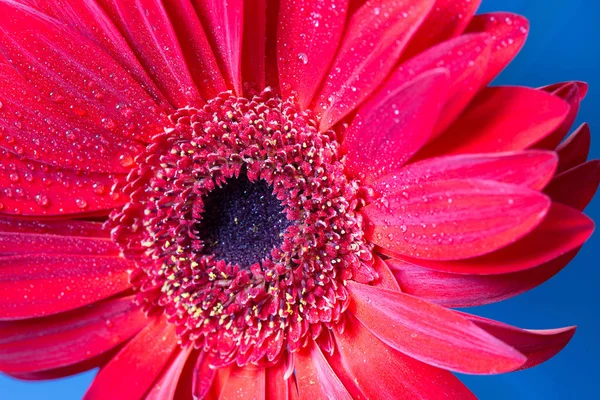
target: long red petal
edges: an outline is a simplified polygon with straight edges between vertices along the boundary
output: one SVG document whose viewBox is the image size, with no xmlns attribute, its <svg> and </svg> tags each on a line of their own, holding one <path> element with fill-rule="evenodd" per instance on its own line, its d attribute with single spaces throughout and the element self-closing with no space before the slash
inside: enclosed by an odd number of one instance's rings
<svg viewBox="0 0 600 400">
<path fill-rule="evenodd" d="M 181 350 L 162 375 L 155 383 L 153 387 L 145 397 L 145 400 L 176 400 L 175 396 L 179 382 L 179 378 L 181 374 L 193 348 L 192 346 L 189 346 L 185 349 Z"/>
<path fill-rule="evenodd" d="M 446 42 L 441 43 L 405 62 L 393 72 L 386 82 L 384 88 L 396 88 L 425 71 L 440 67 L 445 68 L 449 73 L 449 82 L 448 97 L 434 130 L 435 137 L 442 132 L 462 111 L 478 92 L 482 84 L 482 79 L 486 70 L 491 47 L 486 44 L 488 34 L 469 34 L 460 36 Z"/>
<path fill-rule="evenodd" d="M 553 357 L 567 345 L 575 333 L 576 327 L 572 326 L 563 328 L 543 330 L 528 330 L 522 329 L 499 322 L 473 315 L 461 313 L 475 324 L 500 340 L 512 346 L 527 357 L 527 362 L 519 368 L 520 370 L 530 368 L 538 365 Z"/>
<path fill-rule="evenodd" d="M 433 400 L 450 399 L 475 399 L 474 395 L 455 377 L 450 372 L 428 365 L 406 355 L 386 345 L 354 318 L 349 318 L 343 333 L 334 332 L 337 345 L 336 350 L 329 358 L 330 364 L 350 393 L 356 399 L 377 399 L 402 400 L 425 399 Z"/>
<path fill-rule="evenodd" d="M 166 99 L 144 69 L 124 38 L 112 21 L 100 6 L 93 0 L 28 0 L 30 6 L 38 9 L 64 23 L 74 30 L 91 40 L 104 50 L 128 72 L 129 72 L 160 106 L 165 111 L 173 110 Z"/>
<path fill-rule="evenodd" d="M 85 115 L 80 116 L 75 102 L 72 110 L 68 105 L 58 104 L 43 96 L 34 88 L 12 67 L 0 62 L 0 102 L 4 105 L 0 109 L 0 130 L 4 131 L 0 138 L 0 148 L 22 157 L 58 167 L 96 172 L 127 172 L 133 163 L 133 158 L 143 147 L 141 143 L 124 138 L 121 131 L 113 133 L 106 129 L 90 125 Z M 4 35 L 0 32 L 0 48 Z M 0 12 L 2 11 L 4 3 L 0 3 Z M 32 39 L 32 43 L 38 42 Z"/>
<path fill-rule="evenodd" d="M 127 344 L 107 365 L 102 368 L 83 398 L 85 400 L 103 400 L 107 399 L 122 400 L 141 399 L 163 370 L 177 346 L 177 340 L 175 334 L 175 327 L 163 318 L 153 322 L 144 329 Z"/>
<path fill-rule="evenodd" d="M 196 9 L 207 34 L 210 43 L 217 58 L 218 64 L 229 85 L 238 95 L 242 94 L 242 83 L 241 79 L 242 69 L 241 63 L 242 59 L 242 37 L 244 17 L 244 0 L 193 0 Z"/>
<path fill-rule="evenodd" d="M 453 308 L 478 306 L 498 302 L 519 295 L 540 285 L 552 277 L 565 267 L 576 255 L 576 249 L 555 259 L 533 268 L 518 272 L 494 275 L 470 275 L 449 273 L 416 266 L 400 260 L 390 259 L 385 262 L 390 266 L 401 287 L 403 292 L 446 307 Z"/>
<path fill-rule="evenodd" d="M 205 352 L 201 352 L 198 357 L 194 366 L 192 378 L 192 393 L 195 399 L 204 399 L 208 397 L 212 386 L 216 376 L 217 370 L 210 368 L 210 356 Z"/>
<path fill-rule="evenodd" d="M 70 214 L 92 213 L 110 210 L 123 205 L 127 201 L 119 192 L 125 179 L 125 175 L 109 175 L 97 173 L 84 173 L 57 168 L 31 161 L 26 160 L 0 149 L 0 188 L 3 188 L 5 194 L 0 201 L 1 205 L 0 211 L 7 214 L 26 215 L 49 215 L 64 216 Z"/>
<path fill-rule="evenodd" d="M 367 219 L 367 237 L 371 242 L 399 254 L 423 259 L 442 260 L 461 259 L 486 254 L 510 244 L 525 235 L 541 222 L 550 206 L 550 200 L 541 193 L 523 187 L 490 181 L 470 180 L 450 180 L 429 182 L 406 187 L 399 193 L 381 198 L 363 209 L 362 213 Z"/>
<path fill-rule="evenodd" d="M 492 13 L 477 15 L 472 20 L 464 32 L 488 32 L 490 35 L 488 40 L 492 50 L 484 80 L 484 86 L 493 80 L 512 60 L 516 56 L 523 46 L 527 37 L 529 29 L 529 23 L 524 17 L 515 14 L 503 12 Z"/>
<path fill-rule="evenodd" d="M 458 372 L 478 374 L 500 373 L 516 370 L 526 361 L 525 357 L 513 348 L 496 339 L 455 312 L 402 293 L 364 285 L 349 281 L 347 286 L 353 300 L 349 309 L 371 332 L 388 345 L 418 360 L 434 366 Z"/>
<path fill-rule="evenodd" d="M 2 232 L 0 230 L 0 256 L 11 256 L 31 254 L 52 254 L 63 255 L 67 254 L 82 255 L 94 255 L 119 256 L 120 250 L 116 244 L 110 239 L 51 235 L 41 234 Z"/>
<path fill-rule="evenodd" d="M 123 346 L 123 343 L 110 350 L 97 356 L 78 363 L 55 369 L 22 373 L 9 373 L 8 375 L 18 379 L 34 381 L 56 379 L 68 377 L 103 366 L 113 358 Z"/>
<path fill-rule="evenodd" d="M 301 109 L 307 108 L 326 74 L 335 55 L 342 35 L 346 19 L 348 0 L 337 0 L 325 2 L 321 0 L 308 0 L 304 1 L 290 0 L 283 0 L 280 5 L 279 24 L 277 39 L 279 78 L 282 93 L 284 97 L 296 96 Z"/>
<path fill-rule="evenodd" d="M 265 400 L 265 368 L 247 366 L 240 368 L 235 368 L 230 374 L 220 394 L 219 399 L 224 400 Z"/>
<path fill-rule="evenodd" d="M 591 132 L 588 124 L 584 123 L 576 130 L 562 143 L 557 147 L 556 151 L 559 157 L 559 161 L 557 169 L 557 173 L 561 173 L 586 162 L 589 153 L 591 142 Z"/>
<path fill-rule="evenodd" d="M 56 220 L 48 221 L 27 219 L 23 219 L 16 217 L 0 216 L 0 232 L 28 233 L 33 234 L 63 235 L 66 236 L 77 236 L 89 238 L 100 238 L 109 239 L 110 235 L 108 231 L 104 230 L 102 223 L 77 220 Z"/>
<path fill-rule="evenodd" d="M 373 254 L 374 262 L 372 268 L 379 274 L 379 278 L 371 283 L 372 285 L 390 290 L 401 291 L 401 289 L 393 273 L 388 266 L 386 262 L 381 259 L 377 254 Z"/>
<path fill-rule="evenodd" d="M 34 10 L 5 3 L 0 3 L 0 11 L 4 17 L 1 22 L 0 47 L 7 60 L 41 96 L 51 101 L 73 120 L 85 121 L 90 130 L 97 130 L 105 135 L 120 136 L 145 140 L 161 132 L 167 122 L 167 116 L 131 76 L 110 56 L 103 51 L 93 42 L 72 30 Z M 41 114 L 38 119 L 50 116 Z M 93 140 L 93 135 L 89 135 L 89 140 Z"/>
<path fill-rule="evenodd" d="M 583 210 L 590 202 L 594 196 L 600 183 L 600 160 L 592 160 L 579 165 L 568 170 L 554 177 L 544 191 L 554 201 L 570 206 L 579 210 Z"/>
<path fill-rule="evenodd" d="M 405 85 L 393 90 L 385 87 L 360 108 L 346 134 L 342 147 L 347 154 L 346 166 L 350 173 L 370 182 L 382 176 L 396 171 L 429 139 L 431 132 L 446 98 L 448 83 L 448 72 L 444 69 L 436 69 L 422 74 Z"/>
<path fill-rule="evenodd" d="M 390 195 L 401 191 L 403 187 L 431 181 L 458 179 L 481 179 L 518 185 L 540 190 L 551 180 L 555 172 L 558 159 L 555 153 L 546 151 L 521 151 L 515 152 L 484 154 L 471 154 L 437 157 L 410 164 L 395 173 L 383 177 L 374 183 L 373 188 L 383 195 Z"/>
<path fill-rule="evenodd" d="M 194 81 L 189 71 L 175 31 L 163 4 L 158 0 L 98 0 L 104 9 L 118 28 L 148 73 L 172 105 L 176 108 L 199 104 L 201 99 Z"/>
<path fill-rule="evenodd" d="M 479 153 L 513 151 L 525 149 L 547 136 L 563 122 L 569 111 L 569 106 L 564 100 L 542 91 L 523 87 L 490 87 L 483 90 L 457 120 L 440 136 L 428 145 L 417 155 L 420 159 L 447 154 Z"/>
<path fill-rule="evenodd" d="M 217 62 L 197 14 L 190 0 L 162 0 L 171 21 L 176 21 L 173 25 L 176 34 L 191 75 L 199 92 L 205 101 L 209 101 L 215 97 L 220 93 L 227 90 L 227 85 L 219 69 Z"/>
<path fill-rule="evenodd" d="M 386 77 L 394 66 L 407 43 L 432 8 L 434 0 L 405 0 L 401 1 L 375 0 L 364 4 L 350 19 L 339 50 L 315 103 L 315 112 L 321 118 L 320 129 L 327 130 L 365 100 Z"/>
<path fill-rule="evenodd" d="M 117 257 L 91 255 L 34 254 L 0 258 L 0 290 L 3 294 L 0 300 L 0 320 L 39 317 L 69 310 L 89 304 L 127 290 L 130 286 L 129 279 L 129 272 L 134 266 L 133 262 Z"/>
<path fill-rule="evenodd" d="M 103 301 L 81 309 L 49 317 L 20 321 L 0 322 L 0 370 L 7 373 L 18 374 L 49 370 L 69 366 L 95 357 L 110 350 L 134 335 L 147 324 L 147 318 L 138 306 L 134 305 L 132 296 L 118 299 Z"/>
<path fill-rule="evenodd" d="M 582 98 L 580 91 L 580 86 L 579 82 L 570 82 L 560 85 L 557 89 L 548 92 L 566 101 L 569 105 L 569 112 L 562 123 L 557 128 L 538 143 L 537 143 L 532 147 L 543 149 L 554 149 L 565 137 L 571 128 L 577 116 Z"/>
<path fill-rule="evenodd" d="M 295 371 L 300 399 L 329 399 L 352 400 L 352 396 L 348 392 L 331 367 L 319 347 L 315 344 L 310 344 L 309 348 L 296 353 L 295 364 Z"/>
<path fill-rule="evenodd" d="M 249 83 L 254 90 L 263 90 L 266 86 L 267 40 L 276 40 L 276 38 L 267 38 L 268 2 L 271 0 L 246 0 L 244 7 L 244 26 L 252 26 L 252 29 L 246 29 L 243 33 L 242 56 L 242 81 L 244 84 Z M 270 68 L 278 68 L 275 65 Z"/>
<path fill-rule="evenodd" d="M 592 220 L 580 212 L 576 210 L 558 203 L 553 203 L 545 219 L 529 234 L 520 240 L 495 252 L 483 256 L 460 261 L 440 262 L 425 260 L 405 259 L 416 265 L 440 271 L 462 274 L 491 275 L 511 273 L 526 270 L 550 261 L 579 247 L 590 237 L 594 229 L 594 224 Z"/>
<path fill-rule="evenodd" d="M 436 0 L 434 6 L 429 14 L 410 42 L 402 58 L 407 59 L 422 52 L 429 47 L 458 35 L 460 35 L 466 28 L 481 2 L 481 0 Z"/>
<path fill-rule="evenodd" d="M 292 393 L 296 391 L 296 387 L 293 378 L 285 379 L 285 370 L 284 363 L 279 363 L 274 366 L 266 369 L 266 395 L 265 400 L 291 400 Z"/>
</svg>

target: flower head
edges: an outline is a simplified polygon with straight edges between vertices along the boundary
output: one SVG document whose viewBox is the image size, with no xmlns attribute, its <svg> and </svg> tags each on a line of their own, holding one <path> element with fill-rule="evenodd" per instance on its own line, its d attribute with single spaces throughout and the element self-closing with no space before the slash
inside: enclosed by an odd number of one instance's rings
<svg viewBox="0 0 600 400">
<path fill-rule="evenodd" d="M 532 367 L 552 357 L 568 343 L 575 328 L 528 331 L 451 309 L 505 300 L 545 282 L 569 262 L 592 232 L 592 222 L 581 211 L 593 197 L 600 180 L 598 161 L 586 161 L 590 134 L 585 124 L 565 140 L 587 88 L 582 82 L 568 82 L 537 89 L 521 87 L 487 87 L 523 45 L 529 27 L 522 17 L 505 13 L 475 15 L 478 0 L 271 1 L 163 0 L 0 0 L 0 123 L 1 179 L 0 216 L 0 371 L 22 379 L 49 379 L 101 367 L 85 399 L 288 398 L 473 398 L 452 372 L 492 374 Z"/>
</svg>

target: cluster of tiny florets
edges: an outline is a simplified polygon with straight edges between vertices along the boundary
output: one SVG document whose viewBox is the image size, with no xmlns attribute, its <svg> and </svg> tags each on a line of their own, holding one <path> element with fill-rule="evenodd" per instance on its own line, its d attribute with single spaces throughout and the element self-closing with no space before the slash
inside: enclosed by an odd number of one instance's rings
<svg viewBox="0 0 600 400">
<path fill-rule="evenodd" d="M 372 267 L 371 250 L 364 239 L 362 218 L 357 210 L 370 200 L 366 189 L 357 181 L 346 178 L 334 131 L 320 132 L 310 112 L 299 111 L 293 102 L 280 100 L 269 89 L 251 99 L 240 98 L 224 92 L 201 109 L 181 108 L 170 117 L 174 125 L 157 136 L 137 160 L 137 167 L 130 173 L 125 191 L 130 199 L 129 204 L 111 216 L 112 234 L 126 256 L 135 260 L 138 266 L 131 279 L 139 290 L 138 301 L 144 304 L 148 313 L 166 312 L 171 322 L 175 323 L 182 342 L 190 342 L 213 355 L 212 366 L 219 367 L 235 362 L 239 365 L 276 363 L 285 350 L 292 352 L 343 323 L 343 315 L 349 301 L 344 282 L 350 279 L 367 282 L 377 277 Z M 229 179 L 244 173 L 251 182 L 266 181 L 279 201 L 290 224 L 283 234 L 282 243 L 261 261 L 249 266 L 233 264 L 211 255 L 204 243 L 201 227 L 206 196 Z"/>
</svg>

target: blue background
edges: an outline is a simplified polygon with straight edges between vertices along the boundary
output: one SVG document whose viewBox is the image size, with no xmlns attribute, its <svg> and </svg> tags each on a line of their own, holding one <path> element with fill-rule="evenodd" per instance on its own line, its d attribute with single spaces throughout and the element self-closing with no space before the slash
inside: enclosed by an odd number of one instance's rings
<svg viewBox="0 0 600 400">
<path fill-rule="evenodd" d="M 577 257 L 569 266 L 544 285 L 516 298 L 469 311 L 477 314 L 527 328 L 546 328 L 579 325 L 575 337 L 563 352 L 545 364 L 526 371 L 497 376 L 460 376 L 480 399 L 586 399 L 599 398 L 600 378 L 597 374 L 597 365 L 600 361 L 600 348 L 597 344 L 600 328 L 598 308 L 598 294 L 600 290 L 600 273 L 597 253 L 600 246 L 600 232 L 596 232 Z M 531 21 L 531 32 L 527 43 L 518 57 L 497 80 L 497 84 L 540 86 L 565 80 L 582 80 L 590 83 L 590 91 L 582 106 L 576 125 L 588 120 L 593 131 L 600 132 L 600 44 L 600 2 L 592 0 L 484 0 L 479 12 L 496 11 L 513 11 L 525 16 Z M 93 370 L 74 377 L 48 382 L 20 382 L 0 375 L 0 399 L 39 400 L 65 400 L 81 398 L 94 376 Z M 600 224 L 600 197 L 598 195 L 585 212 Z M 591 159 L 600 157 L 600 138 L 592 139 Z"/>
</svg>

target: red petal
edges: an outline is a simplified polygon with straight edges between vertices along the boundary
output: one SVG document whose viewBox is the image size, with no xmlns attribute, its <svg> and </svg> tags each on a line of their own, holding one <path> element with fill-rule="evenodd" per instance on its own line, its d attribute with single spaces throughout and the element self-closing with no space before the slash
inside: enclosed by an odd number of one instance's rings
<svg viewBox="0 0 600 400">
<path fill-rule="evenodd" d="M 552 179 L 558 160 L 555 152 L 539 151 L 523 151 L 519 152 L 482 154 L 470 154 L 438 157 L 425 160 L 408 165 L 397 172 L 386 176 L 374 183 L 374 189 L 384 196 L 400 192 L 404 186 L 414 185 L 424 182 L 449 180 L 454 179 L 482 179 L 528 187 L 533 189 L 540 190 Z"/>
<path fill-rule="evenodd" d="M 89 255 L 53 255 L 39 254 L 4 257 L 0 258 L 0 291 L 3 295 L 0 301 L 0 320 L 39 317 L 69 310 L 89 304 L 127 290 L 130 286 L 129 279 L 129 272 L 134 266 L 133 262 L 121 258 Z"/>
<path fill-rule="evenodd" d="M 552 277 L 565 267 L 573 258 L 578 250 L 574 250 L 555 259 L 533 268 L 518 272 L 496 275 L 468 275 L 448 273 L 419 267 L 400 260 L 386 260 L 401 286 L 403 292 L 443 306 L 453 308 L 478 306 L 498 302 L 519 295 L 540 285 Z"/>
<path fill-rule="evenodd" d="M 562 143 L 557 147 L 556 151 L 559 157 L 559 161 L 557 169 L 557 173 L 560 173 L 584 163 L 588 158 L 591 142 L 591 132 L 588 124 L 584 123 L 575 131 Z"/>
<path fill-rule="evenodd" d="M 172 23 L 173 28 L 177 34 L 183 55 L 188 66 L 197 88 L 204 100 L 208 101 L 212 99 L 222 92 L 227 90 L 227 86 L 217 64 L 217 62 L 200 21 L 193 6 L 189 0 L 164 0 L 162 1 Z"/>
<path fill-rule="evenodd" d="M 174 29 L 167 13 L 161 2 L 156 0 L 98 0 L 127 41 L 145 69 L 173 106 L 177 108 L 198 104 L 200 96 L 186 64 L 185 59 Z"/>
<path fill-rule="evenodd" d="M 422 159 L 445 154 L 480 153 L 522 150 L 532 145 L 548 135 L 563 122 L 569 110 L 568 104 L 557 97 L 542 91 L 521 87 L 488 87 L 481 92 L 464 112 L 443 134 L 428 145 L 418 154 L 418 158 Z"/>
<path fill-rule="evenodd" d="M 385 87 L 360 108 L 346 134 L 343 144 L 344 151 L 348 153 L 346 166 L 350 173 L 368 182 L 386 174 L 394 172 L 402 166 L 429 139 L 431 132 L 446 98 L 448 83 L 448 72 L 444 69 L 435 69 L 422 74 L 413 80 L 398 88 Z"/>
<path fill-rule="evenodd" d="M 57 22 L 33 10 L 3 3 L 0 6 L 0 11 L 4 17 L 1 22 L 0 48 L 9 62 L 38 93 L 36 95 L 53 101 L 56 108 L 61 108 L 67 120 L 84 121 L 88 128 L 117 138 L 123 136 L 137 139 L 146 140 L 163 130 L 168 121 L 166 115 L 130 75 L 93 42 Z M 41 114 L 36 117 L 42 120 L 50 115 Z M 16 96 L 15 100 L 21 100 L 22 94 Z M 22 101 L 23 105 L 37 103 Z M 41 104 L 33 109 L 43 110 Z M 89 140 L 93 140 L 93 135 L 89 135 Z"/>
<path fill-rule="evenodd" d="M 567 345 L 575 333 L 576 327 L 569 327 L 545 330 L 525 330 L 502 323 L 473 315 L 461 313 L 467 318 L 490 334 L 515 348 L 527 357 L 527 362 L 519 368 L 524 369 L 533 367 L 545 362 L 553 357 Z"/>
<path fill-rule="evenodd" d="M 196 9 L 207 34 L 210 43 L 215 53 L 219 67 L 225 76 L 229 86 L 233 88 L 236 94 L 242 95 L 241 78 L 242 67 L 241 62 L 243 21 L 244 17 L 244 0 L 193 0 Z"/>
<path fill-rule="evenodd" d="M 590 202 L 594 196 L 600 183 L 600 160 L 592 160 L 579 165 L 568 170 L 554 177 L 544 191 L 554 201 L 570 206 L 579 210 L 583 210 Z"/>
<path fill-rule="evenodd" d="M 443 130 L 441 125 L 446 126 L 468 103 L 476 94 L 481 87 L 483 74 L 486 70 L 490 49 L 486 43 L 488 38 L 488 34 L 467 34 L 441 43 L 419 54 L 400 65 L 386 81 L 386 86 L 392 87 L 400 85 L 411 79 L 416 75 L 428 70 L 441 67 L 447 69 L 450 74 L 450 81 L 449 98 L 445 107 L 443 121 L 438 122 L 437 131 Z"/>
<path fill-rule="evenodd" d="M 538 192 L 523 187 L 490 181 L 472 180 L 430 181 L 419 185 L 405 187 L 401 193 L 381 198 L 363 209 L 363 214 L 368 220 L 367 237 L 371 242 L 402 255 L 425 259 L 449 260 L 473 257 L 491 252 L 512 243 L 529 232 L 542 221 L 550 205 L 549 199 Z"/>
<path fill-rule="evenodd" d="M 0 156 L 3 160 L 0 164 L 0 187 L 4 188 L 4 195 L 0 202 L 0 208 L 3 213 L 22 215 L 53 215 L 62 216 L 74 213 L 92 213 L 104 210 L 109 210 L 123 205 L 126 199 L 119 194 L 120 189 L 126 178 L 122 175 L 110 175 L 95 173 L 84 173 L 61 169 L 31 161 L 23 160 L 19 157 L 0 149 Z"/>
<path fill-rule="evenodd" d="M 163 373 L 161 377 L 155 382 L 153 387 L 146 396 L 144 400 L 175 400 L 175 396 L 181 374 L 193 347 L 189 346 L 185 349 L 180 351 L 173 361 Z"/>
<path fill-rule="evenodd" d="M 472 19 L 465 32 L 486 32 L 490 34 L 489 39 L 489 44 L 492 50 L 484 80 L 484 86 L 490 82 L 508 65 L 521 49 L 525 42 L 529 29 L 529 23 L 524 17 L 515 14 L 503 12 L 496 12 L 487 14 L 477 15 Z"/>
<path fill-rule="evenodd" d="M 352 396 L 348 392 L 331 367 L 322 352 L 316 344 L 310 344 L 308 349 L 304 349 L 296 354 L 295 363 L 295 371 L 300 399 L 327 399 L 352 400 Z"/>
<path fill-rule="evenodd" d="M 198 356 L 193 371 L 192 392 L 195 399 L 204 399 L 209 396 L 209 393 L 217 372 L 215 369 L 210 368 L 210 357 L 207 353 L 203 352 Z"/>
<path fill-rule="evenodd" d="M 279 14 L 280 0 L 266 0 L 266 23 L 265 64 L 265 79 L 267 87 L 279 88 L 278 72 L 277 63 L 278 65 L 277 54 L 277 33 L 279 25 Z"/>
<path fill-rule="evenodd" d="M 147 324 L 147 319 L 139 307 L 134 304 L 132 297 L 103 301 L 81 309 L 49 317 L 11 322 L 0 322 L 0 371 L 13 374 L 28 373 L 54 369 L 72 365 L 97 356 L 113 348 L 133 336 Z"/>
<path fill-rule="evenodd" d="M 554 149 L 562 141 L 569 131 L 575 120 L 580 106 L 581 96 L 578 82 L 570 82 L 562 85 L 557 89 L 551 92 L 550 93 L 566 101 L 570 105 L 569 112 L 562 123 L 551 133 L 532 147 L 543 149 Z"/>
<path fill-rule="evenodd" d="M 372 267 L 378 274 L 380 278 L 370 283 L 374 286 L 381 287 L 385 289 L 397 291 L 402 291 L 394 275 L 387 265 L 377 254 L 373 254 L 374 262 Z"/>
<path fill-rule="evenodd" d="M 15 218 L 17 217 L 0 216 L 0 232 L 30 233 L 37 234 L 60 235 L 102 238 L 109 239 L 110 237 L 109 233 L 102 228 L 103 224 L 94 222 L 76 220 L 52 221 L 43 221 Z"/>
<path fill-rule="evenodd" d="M 330 360 L 330 364 L 354 398 L 359 399 L 391 399 L 402 400 L 425 399 L 435 400 L 442 399 L 476 399 L 471 392 L 451 373 L 431 366 L 407 356 L 384 344 L 353 318 L 347 324 L 342 335 L 334 330 L 337 348 Z"/>
<path fill-rule="evenodd" d="M 4 131 L 0 138 L 0 147 L 12 153 L 59 167 L 97 172 L 126 172 L 133 163 L 133 157 L 142 147 L 140 142 L 124 139 L 121 132 L 112 133 L 102 128 L 90 126 L 86 117 L 74 114 L 77 103 L 71 103 L 75 109 L 65 112 L 65 104 L 57 104 L 41 96 L 39 92 L 26 82 L 23 77 L 9 65 L 0 63 L 0 101 L 3 105 L 0 109 L 0 130 Z M 0 48 L 2 45 L 2 33 L 0 33 Z M 4 3 L 0 3 L 0 13 Z M 31 43 L 38 43 L 34 39 Z"/>
<path fill-rule="evenodd" d="M 565 87 L 565 85 L 572 83 L 576 84 L 578 86 L 578 90 L 580 101 L 584 100 L 587 94 L 589 89 L 589 85 L 585 82 L 579 81 L 571 81 L 569 82 L 561 82 L 541 87 L 539 89 L 547 92 L 552 93 Z"/>
<path fill-rule="evenodd" d="M 410 263 L 431 269 L 453 273 L 466 274 L 488 275 L 503 274 L 526 270 L 550 261 L 579 247 L 590 237 L 594 229 L 594 224 L 592 220 L 578 211 L 558 203 L 553 203 L 545 219 L 528 235 L 516 242 L 495 252 L 473 259 L 451 262 L 440 262 L 410 259 Z"/>
<path fill-rule="evenodd" d="M 384 80 L 396 63 L 407 43 L 432 8 L 434 0 L 413 0 L 398 2 L 387 0 L 377 0 L 366 3 L 350 18 L 340 48 L 316 101 L 315 110 L 316 114 L 321 117 L 320 129 L 324 131 L 332 126 L 355 108 L 374 91 L 377 86 Z"/>
<path fill-rule="evenodd" d="M 109 256 L 119 256 L 120 250 L 112 240 L 108 239 L 66 236 L 61 236 L 42 234 L 21 233 L 7 232 L 0 232 L 0 256 L 22 255 L 29 254 L 33 255 L 38 254 L 54 254 L 93 255 L 97 254 Z"/>
<path fill-rule="evenodd" d="M 252 29 L 246 29 L 243 33 L 242 62 L 242 83 L 250 83 L 255 90 L 263 90 L 266 86 L 266 76 L 267 16 L 268 18 L 267 4 L 268 0 L 250 0 L 245 3 L 244 12 L 244 26 L 252 26 Z M 277 38 L 271 38 L 274 42 Z"/>
<path fill-rule="evenodd" d="M 307 108 L 326 74 L 338 48 L 345 24 L 348 0 L 337 0 L 325 2 L 318 0 L 283 0 L 280 5 L 279 28 L 277 36 L 277 42 L 279 77 L 283 97 L 297 96 L 297 101 L 302 109 Z"/>
<path fill-rule="evenodd" d="M 296 391 L 296 389 L 293 378 L 284 379 L 285 370 L 283 362 L 266 369 L 266 395 L 265 400 L 286 400 L 291 399 L 292 393 Z"/>
<path fill-rule="evenodd" d="M 31 6 L 38 9 L 47 14 L 56 18 L 95 43 L 105 51 L 128 72 L 130 73 L 160 106 L 164 110 L 168 112 L 172 108 L 139 62 L 135 55 L 115 25 L 101 7 L 94 1 L 68 0 L 28 0 Z"/>
<path fill-rule="evenodd" d="M 135 337 L 104 367 L 100 371 L 85 395 L 83 400 L 103 400 L 107 399 L 122 400 L 140 399 L 152 385 L 168 362 L 177 345 L 174 326 L 162 318 L 150 324 Z"/>
<path fill-rule="evenodd" d="M 498 340 L 455 312 L 402 293 L 359 284 L 351 281 L 347 285 L 353 301 L 349 309 L 371 332 L 389 346 L 427 364 L 458 372 L 478 374 L 500 373 L 516 370 L 526 361 L 524 356 L 511 347 Z"/>
<path fill-rule="evenodd" d="M 219 399 L 226 400 L 265 400 L 265 369 L 260 367 L 246 366 L 246 367 L 233 369 L 228 378 L 220 394 Z"/>
<path fill-rule="evenodd" d="M 406 59 L 420 53 L 429 47 L 458 35 L 464 31 L 480 4 L 482 0 L 436 0 L 433 8 L 415 35 L 411 40 L 402 59 Z"/>
<path fill-rule="evenodd" d="M 97 356 L 75 364 L 55 369 L 40 371 L 21 373 L 10 373 L 9 375 L 18 379 L 29 380 L 45 380 L 69 377 L 92 369 L 100 367 L 110 361 L 118 352 L 122 348 L 122 344 L 110 350 Z"/>
</svg>

